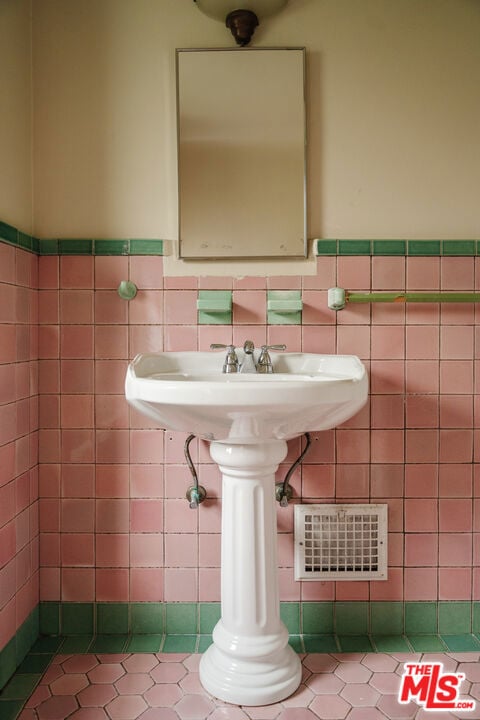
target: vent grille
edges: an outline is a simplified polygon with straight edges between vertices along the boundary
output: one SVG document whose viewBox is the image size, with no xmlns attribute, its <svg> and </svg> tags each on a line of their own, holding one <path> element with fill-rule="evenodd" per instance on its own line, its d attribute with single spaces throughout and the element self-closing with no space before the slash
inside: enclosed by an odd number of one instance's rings
<svg viewBox="0 0 480 720">
<path fill-rule="evenodd" d="M 387 579 L 387 505 L 372 504 L 364 505 L 315 505 L 295 505 L 295 580 L 316 580 L 320 577 L 324 579 L 343 580 Z"/>
</svg>

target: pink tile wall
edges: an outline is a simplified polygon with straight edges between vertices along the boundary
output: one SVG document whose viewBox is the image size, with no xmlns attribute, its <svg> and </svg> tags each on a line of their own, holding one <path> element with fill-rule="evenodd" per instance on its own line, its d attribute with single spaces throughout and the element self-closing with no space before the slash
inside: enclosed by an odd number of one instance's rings
<svg viewBox="0 0 480 720">
<path fill-rule="evenodd" d="M 39 567 L 38 556 L 39 540 L 38 507 L 38 326 L 37 284 L 38 280 L 38 258 L 30 253 L 0 242 L 0 649 L 4 647 L 38 603 Z"/>
<path fill-rule="evenodd" d="M 480 264 L 476 258 L 319 257 L 317 276 L 274 278 L 163 278 L 161 257 L 40 257 L 39 331 L 41 598 L 45 600 L 126 601 L 214 601 L 219 599 L 221 481 L 204 442 L 193 442 L 193 455 L 209 497 L 198 512 L 190 510 L 184 496 L 191 479 L 183 457 L 184 435 L 161 431 L 125 404 L 123 386 L 127 361 L 140 351 L 207 349 L 212 341 L 241 344 L 248 336 L 257 344 L 286 342 L 290 350 L 358 354 L 370 370 L 370 405 L 337 430 L 313 435 L 313 449 L 293 478 L 296 501 L 385 502 L 389 507 L 389 579 L 385 582 L 293 582 L 293 507 L 278 510 L 281 600 L 479 600 L 480 477 L 478 473 L 479 343 L 477 309 L 472 305 L 352 305 L 337 314 L 327 308 L 326 290 L 334 285 L 361 290 L 472 290 L 480 286 Z M 233 289 L 233 326 L 196 326 L 197 288 Z M 302 326 L 267 326 L 266 321 L 266 289 L 302 289 L 304 310 Z M 140 291 L 130 304 L 115 293 L 120 280 L 130 278 Z M 292 441 L 288 459 L 278 471 L 279 480 L 300 452 L 300 440 Z M 11 382 L 6 378 L 5 427 L 10 432 Z M 4 350 L 5 367 L 14 359 Z M 2 448 L 13 441 L 4 437 Z"/>
</svg>

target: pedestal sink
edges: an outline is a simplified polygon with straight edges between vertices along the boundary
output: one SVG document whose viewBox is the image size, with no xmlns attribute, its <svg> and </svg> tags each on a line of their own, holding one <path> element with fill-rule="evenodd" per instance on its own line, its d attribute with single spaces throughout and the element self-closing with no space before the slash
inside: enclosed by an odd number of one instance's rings
<svg viewBox="0 0 480 720">
<path fill-rule="evenodd" d="M 368 382 L 365 368 L 357 357 L 299 353 L 271 353 L 274 374 L 222 374 L 223 354 L 202 352 L 167 352 L 139 355 L 129 366 L 126 379 L 126 398 L 139 411 L 154 419 L 161 427 L 194 434 L 209 441 L 211 458 L 218 464 L 223 476 L 222 509 L 221 616 L 213 632 L 213 643 L 201 657 L 200 678 L 205 690 L 226 702 L 244 705 L 264 705 L 280 701 L 294 692 L 301 681 L 301 665 L 298 657 L 288 643 L 288 632 L 280 619 L 277 574 L 276 536 L 276 512 L 274 492 L 275 472 L 287 453 L 287 440 L 311 430 L 325 430 L 340 424 L 358 411 L 367 400 Z"/>
</svg>

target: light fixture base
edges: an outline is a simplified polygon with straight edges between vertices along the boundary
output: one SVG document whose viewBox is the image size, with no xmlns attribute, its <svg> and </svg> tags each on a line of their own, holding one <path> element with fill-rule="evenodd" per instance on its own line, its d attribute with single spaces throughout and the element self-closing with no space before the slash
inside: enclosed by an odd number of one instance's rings
<svg viewBox="0 0 480 720">
<path fill-rule="evenodd" d="M 237 44 L 243 47 L 248 45 L 259 23 L 257 16 L 252 10 L 239 9 L 231 12 L 227 15 L 225 24 L 227 28 L 229 28 Z"/>
<path fill-rule="evenodd" d="M 196 6 L 202 13 L 211 18 L 223 22 L 231 31 L 238 45 L 243 46 L 248 45 L 252 37 L 256 27 L 268 17 L 275 14 L 281 10 L 288 4 L 288 0 L 193 0 Z"/>
</svg>

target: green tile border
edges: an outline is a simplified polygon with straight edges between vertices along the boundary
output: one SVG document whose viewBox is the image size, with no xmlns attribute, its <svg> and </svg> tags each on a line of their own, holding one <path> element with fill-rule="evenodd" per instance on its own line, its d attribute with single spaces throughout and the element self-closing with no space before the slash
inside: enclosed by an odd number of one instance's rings
<svg viewBox="0 0 480 720">
<path fill-rule="evenodd" d="M 450 652 L 480 652 L 480 640 L 475 636 L 471 634 L 462 634 L 460 635 L 441 635 L 442 640 Z"/>
<path fill-rule="evenodd" d="M 130 636 L 126 649 L 127 652 L 137 652 L 156 653 L 161 651 L 164 640 L 164 635 L 149 634 L 147 635 L 134 635 Z"/>
<path fill-rule="evenodd" d="M 314 240 L 314 251 L 317 256 L 438 256 L 480 256 L 480 239 L 409 239 L 411 240 L 390 238 L 380 239 L 348 238 L 336 239 L 321 239 Z M 0 242 L 4 242 L 40 255 L 125 255 L 164 255 L 165 240 L 157 238 L 126 238 L 122 239 L 102 238 L 37 238 L 26 233 L 6 222 L 0 221 Z"/>
<path fill-rule="evenodd" d="M 36 642 L 39 636 L 39 609 L 38 605 L 30 614 L 11 639 L 0 651 L 0 690 L 4 687 L 16 670 L 21 666 L 28 654 L 31 648 Z"/>
<path fill-rule="evenodd" d="M 475 256 L 480 254 L 480 240 L 476 239 L 468 240 L 456 239 L 446 240 L 424 239 L 317 239 L 315 243 L 315 251 L 317 256 L 356 256 L 361 255 L 370 256 Z"/>
<path fill-rule="evenodd" d="M 405 602 L 404 622 L 406 634 L 432 634 L 437 632 L 437 603 L 433 602 Z"/>
<path fill-rule="evenodd" d="M 57 254 L 60 255 L 115 256 L 144 255 L 164 255 L 164 241 L 160 239 L 137 239 L 133 238 L 119 239 L 95 239 L 73 238 L 62 238 L 58 239 L 39 239 L 39 255 L 45 255 Z"/>
<path fill-rule="evenodd" d="M 472 240 L 444 240 L 442 243 L 442 255 L 451 255 L 456 256 L 460 255 L 467 256 L 473 256 L 477 254 L 477 249 L 478 241 Z"/>
<path fill-rule="evenodd" d="M 306 602 L 301 604 L 301 614 L 300 631 L 307 635 L 328 634 L 333 634 L 334 630 L 334 602 Z"/>
<path fill-rule="evenodd" d="M 0 708 L 1 716 L 2 720 L 15 720 L 18 716 L 23 707 L 24 703 L 27 699 L 27 698 L 20 700 L 2 700 L 0 697 Z"/>
<path fill-rule="evenodd" d="M 310 602 L 280 602 L 280 615 L 291 635 L 323 635 L 352 636 L 371 635 L 377 637 L 422 636 L 461 636 L 480 633 L 480 602 L 456 601 L 424 601 L 412 602 L 390 601 L 314 601 Z M 41 636 L 67 636 L 126 635 L 130 636 L 153 635 L 209 635 L 220 616 L 220 602 L 188 603 L 178 602 L 90 603 L 58 602 L 41 602 L 38 609 L 39 631 Z M 29 649 L 30 645 L 24 641 L 23 646 Z M 23 631 L 17 633 L 19 642 Z"/>
<path fill-rule="evenodd" d="M 374 646 L 377 652 L 382 653 L 412 652 L 412 648 L 408 641 L 407 637 L 403 635 L 383 635 L 379 636 L 373 635 L 371 637 Z"/>
<path fill-rule="evenodd" d="M 404 604 L 401 602 L 375 602 L 370 605 L 370 633 L 377 636 L 401 636 L 404 632 Z"/>
<path fill-rule="evenodd" d="M 447 652 L 447 647 L 438 635 L 424 635 L 409 635 L 408 638 L 409 642 L 412 647 L 414 652 Z"/>
<path fill-rule="evenodd" d="M 92 255 L 94 246 L 93 240 L 85 239 L 57 239 L 58 247 L 58 255 Z M 41 253 L 42 240 L 40 240 L 40 251 Z"/>
<path fill-rule="evenodd" d="M 340 646 L 335 635 L 324 635 L 312 634 L 314 635 L 304 634 L 303 637 L 304 651 L 310 653 L 333 653 L 340 652 Z"/>
<path fill-rule="evenodd" d="M 360 601 L 355 603 L 351 602 L 337 602 L 335 605 L 335 631 L 339 636 L 356 635 L 367 635 L 370 631 L 370 619 L 369 615 L 370 611 L 369 603 Z"/>
<path fill-rule="evenodd" d="M 94 631 L 94 607 L 92 603 L 73 603 L 61 603 L 59 606 L 59 634 L 72 636 L 75 635 L 92 635 Z M 41 623 L 40 628 L 42 635 L 44 631 Z"/>
<path fill-rule="evenodd" d="M 220 615 L 220 602 L 200 603 L 89 603 L 41 602 L 0 654 L 0 717 L 4 720 L 15 720 L 56 654 L 145 652 L 186 653 L 203 653 L 212 642 L 211 632 Z M 317 602 L 281 602 L 279 612 L 289 631 L 289 643 L 297 653 L 380 653 L 480 652 L 480 602 L 342 602 L 321 601 Z M 65 636 L 59 633 L 74 630 L 77 634 Z"/>
<path fill-rule="evenodd" d="M 438 602 L 438 631 L 440 635 L 455 635 L 469 633 L 472 631 L 472 604 L 469 602 Z"/>
<path fill-rule="evenodd" d="M 128 255 L 130 249 L 128 240 L 122 240 L 106 239 L 102 240 L 100 239 L 94 241 L 95 255 Z"/>
<path fill-rule="evenodd" d="M 143 635 L 148 634 L 159 635 L 163 635 L 164 629 L 164 604 L 159 602 L 153 602 L 149 603 L 130 603 L 130 632 L 134 635 Z"/>
<path fill-rule="evenodd" d="M 353 240 L 347 239 L 340 239 L 338 242 L 338 255 L 372 255 L 372 244 L 371 240 L 365 240 L 357 239 Z"/>
<path fill-rule="evenodd" d="M 128 634 L 130 629 L 130 625 L 129 608 L 128 604 L 108 603 L 98 603 L 95 608 L 96 612 L 96 629 L 97 635 L 113 635 Z"/>
<path fill-rule="evenodd" d="M 338 636 L 338 642 L 340 646 L 340 651 L 344 653 L 353 653 L 364 652 L 369 653 L 374 652 L 374 647 L 368 635 L 348 635 L 346 636 Z"/>
<path fill-rule="evenodd" d="M 115 239 L 71 238 L 36 238 L 22 231 L 16 227 L 0 220 L 0 241 L 40 255 L 164 255 L 164 240 L 156 238 L 144 239 L 137 238 Z"/>
<path fill-rule="evenodd" d="M 407 254 L 407 240 L 373 240 L 373 255 L 398 256 L 403 256 Z"/>
<path fill-rule="evenodd" d="M 38 240 L 30 235 L 23 232 L 10 224 L 0 221 L 0 241 L 20 248 L 38 254 L 39 250 L 39 245 Z"/>
<path fill-rule="evenodd" d="M 55 653 L 116 652 L 203 652 L 211 642 L 211 633 L 220 615 L 220 603 L 175 603 L 167 602 L 101 603 L 41 602 L 0 653 L 0 689 L 7 686 L 13 675 L 41 675 Z M 480 602 L 447 601 L 433 602 L 375 602 L 359 601 L 345 602 L 320 601 L 316 602 L 280 602 L 280 614 L 288 629 L 292 646 L 299 652 L 428 652 L 441 651 L 462 652 L 480 652 Z M 12 701 L 23 681 L 19 680 L 0 699 L 4 703 Z M 1 710 L 6 712 L 6 705 L 2 704 Z"/>
</svg>

